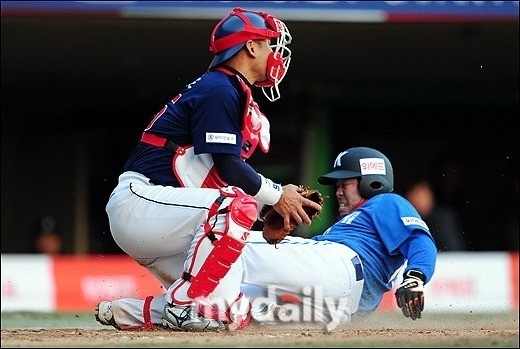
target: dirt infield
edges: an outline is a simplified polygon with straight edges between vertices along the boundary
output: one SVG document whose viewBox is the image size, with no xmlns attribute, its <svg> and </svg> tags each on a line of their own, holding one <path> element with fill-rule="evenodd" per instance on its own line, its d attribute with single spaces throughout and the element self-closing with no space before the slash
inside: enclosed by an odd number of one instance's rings
<svg viewBox="0 0 520 349">
<path fill-rule="evenodd" d="M 29 314 L 19 316 L 16 321 L 2 314 L 2 347 L 198 347 L 512 347 L 519 348 L 519 329 L 518 314 L 429 314 L 416 321 L 404 318 L 400 313 L 375 314 L 366 320 L 337 329 L 328 334 L 320 324 L 253 324 L 244 330 L 231 332 L 227 331 L 206 333 L 177 332 L 163 329 L 147 331 L 120 331 L 96 324 L 89 314 L 73 315 L 56 320 L 49 315 L 47 318 L 54 328 L 45 328 L 39 324 L 21 320 Z M 69 326 L 64 326 L 59 323 L 70 322 Z M 76 319 L 78 327 L 73 326 Z M 44 315 L 39 321 L 46 320 Z"/>
</svg>

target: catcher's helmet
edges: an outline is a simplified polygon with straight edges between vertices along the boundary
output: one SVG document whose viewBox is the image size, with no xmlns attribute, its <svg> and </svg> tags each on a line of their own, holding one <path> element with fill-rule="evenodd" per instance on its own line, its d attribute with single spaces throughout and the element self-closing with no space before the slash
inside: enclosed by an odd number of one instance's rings
<svg viewBox="0 0 520 349">
<path fill-rule="evenodd" d="M 318 183 L 327 185 L 336 184 L 338 180 L 353 178 L 359 178 L 359 189 L 360 193 L 363 197 L 368 199 L 378 194 L 391 192 L 394 188 L 393 169 L 389 159 L 382 153 L 374 149 L 366 147 L 353 147 L 342 152 L 335 158 L 333 171 L 318 178 Z"/>
<path fill-rule="evenodd" d="M 276 43 L 271 45 L 273 52 L 268 59 L 267 69 L 266 73 L 267 77 L 266 81 L 256 82 L 255 85 L 262 88 L 265 96 L 271 101 L 278 99 L 279 95 L 278 85 L 284 77 L 286 73 L 290 62 L 291 52 L 286 46 L 292 41 L 292 37 L 284 23 L 275 17 L 266 13 L 262 12 L 249 11 L 236 7 L 231 13 L 220 21 L 214 28 L 210 37 L 210 51 L 216 55 L 210 64 L 209 69 L 224 62 L 236 54 L 245 44 L 249 40 L 253 40 L 268 39 L 272 40 L 276 39 Z"/>
</svg>

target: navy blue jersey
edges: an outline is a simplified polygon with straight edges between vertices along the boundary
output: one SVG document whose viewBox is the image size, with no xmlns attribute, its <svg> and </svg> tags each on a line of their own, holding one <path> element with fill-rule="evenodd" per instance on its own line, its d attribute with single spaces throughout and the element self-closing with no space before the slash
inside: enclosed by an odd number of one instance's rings
<svg viewBox="0 0 520 349">
<path fill-rule="evenodd" d="M 177 96 L 166 104 L 163 109 L 156 114 L 145 131 L 170 140 L 181 146 L 193 145 L 195 154 L 208 153 L 240 155 L 242 139 L 241 128 L 241 122 L 244 111 L 244 93 L 236 76 L 227 74 L 218 70 L 212 70 L 207 72 L 190 84 Z M 173 153 L 168 149 L 140 142 L 130 155 L 124 167 L 124 171 L 134 171 L 143 174 L 156 184 L 175 186 L 180 186 L 172 172 L 172 163 Z"/>
<path fill-rule="evenodd" d="M 364 273 L 364 284 L 358 312 L 362 314 L 373 311 L 379 305 L 384 293 L 392 289 L 394 279 L 402 265 L 407 261 L 407 270 L 412 269 L 420 271 L 424 274 L 426 283 L 433 275 L 436 256 L 436 246 L 427 226 L 413 206 L 405 198 L 393 193 L 375 195 L 358 208 L 342 217 L 321 235 L 314 236 L 313 239 L 320 240 L 332 241 L 346 245 L 358 253 L 362 261 Z"/>
</svg>

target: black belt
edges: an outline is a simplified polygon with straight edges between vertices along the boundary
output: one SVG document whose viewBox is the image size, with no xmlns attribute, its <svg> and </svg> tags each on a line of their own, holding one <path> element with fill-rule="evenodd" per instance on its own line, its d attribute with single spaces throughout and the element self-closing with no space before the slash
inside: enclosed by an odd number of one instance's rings
<svg viewBox="0 0 520 349">
<path fill-rule="evenodd" d="M 356 256 L 351 259 L 351 260 L 354 266 L 356 274 L 356 281 L 364 280 L 363 279 L 363 271 L 362 267 L 361 262 L 358 256 Z"/>
</svg>

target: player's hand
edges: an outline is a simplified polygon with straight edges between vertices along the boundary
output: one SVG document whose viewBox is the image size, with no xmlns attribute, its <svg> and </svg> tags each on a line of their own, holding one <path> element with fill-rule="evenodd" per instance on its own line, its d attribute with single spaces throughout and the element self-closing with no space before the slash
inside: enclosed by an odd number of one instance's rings
<svg viewBox="0 0 520 349">
<path fill-rule="evenodd" d="M 421 272 L 414 270 L 408 270 L 403 276 L 403 280 L 401 284 L 398 288 L 395 293 L 398 307 L 402 310 L 404 316 L 409 317 L 413 320 L 421 317 L 421 313 L 424 308 L 424 276 Z"/>
<path fill-rule="evenodd" d="M 294 222 L 298 225 L 305 224 L 310 225 L 312 221 L 302 206 L 308 206 L 316 208 L 319 211 L 321 211 L 321 206 L 315 202 L 301 196 L 299 192 L 301 190 L 300 187 L 293 184 L 288 184 L 282 187 L 282 194 L 278 202 L 273 207 L 284 219 L 284 226 L 287 231 L 294 229 Z"/>
</svg>

